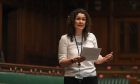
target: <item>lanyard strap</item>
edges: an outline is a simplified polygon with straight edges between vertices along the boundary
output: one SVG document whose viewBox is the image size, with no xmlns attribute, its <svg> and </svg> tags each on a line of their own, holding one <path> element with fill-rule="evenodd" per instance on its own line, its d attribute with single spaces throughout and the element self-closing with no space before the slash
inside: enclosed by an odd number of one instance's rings
<svg viewBox="0 0 140 84">
<path fill-rule="evenodd" d="M 77 48 L 79 57 L 80 55 L 81 57 L 81 54 L 78 47 L 78 43 L 76 37 L 74 36 L 75 41 Z M 81 53 L 82 51 L 83 39 L 81 36 L 82 40 L 81 38 Z"/>
</svg>

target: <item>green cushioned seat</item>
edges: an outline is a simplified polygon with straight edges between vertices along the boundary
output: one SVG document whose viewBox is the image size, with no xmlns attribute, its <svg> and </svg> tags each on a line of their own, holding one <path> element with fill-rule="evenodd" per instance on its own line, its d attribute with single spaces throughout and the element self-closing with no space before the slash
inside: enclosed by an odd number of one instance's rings
<svg viewBox="0 0 140 84">
<path fill-rule="evenodd" d="M 62 76 L 58 76 L 42 75 L 38 75 L 26 74 L 22 73 L 6 72 L 0 72 L 0 84 L 64 84 L 64 77 Z M 98 84 L 130 84 L 129 80 L 125 78 L 119 77 L 109 77 L 107 78 L 98 78 Z"/>
<path fill-rule="evenodd" d="M 64 84 L 64 80 L 63 76 L 50 76 L 46 75 L 48 76 L 44 75 L 35 75 L 18 73 L 4 72 L 0 72 L 0 84 Z"/>
<path fill-rule="evenodd" d="M 130 84 L 129 80 L 125 78 L 119 77 L 112 77 L 108 78 L 99 78 L 98 80 L 98 84 Z"/>
</svg>

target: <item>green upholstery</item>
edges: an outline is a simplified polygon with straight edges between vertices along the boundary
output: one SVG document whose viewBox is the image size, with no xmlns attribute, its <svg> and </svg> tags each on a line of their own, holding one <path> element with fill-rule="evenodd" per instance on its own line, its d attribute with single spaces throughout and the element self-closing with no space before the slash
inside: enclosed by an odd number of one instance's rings
<svg viewBox="0 0 140 84">
<path fill-rule="evenodd" d="M 22 73 L 6 72 L 0 72 L 0 84 L 64 84 L 64 77 L 62 76 L 56 76 L 44 75 L 40 75 L 26 74 Z M 125 78 L 119 77 L 110 77 L 106 78 L 99 78 L 98 80 L 98 84 L 130 84 L 129 80 Z"/>
<path fill-rule="evenodd" d="M 64 80 L 63 76 L 50 76 L 46 75 L 48 76 L 44 75 L 33 75 L 29 74 L 19 73 L 5 72 L 0 72 L 0 84 L 64 84 Z"/>
<path fill-rule="evenodd" d="M 112 77 L 108 78 L 99 78 L 98 80 L 98 84 L 130 84 L 129 80 L 125 78 L 119 77 Z"/>
</svg>

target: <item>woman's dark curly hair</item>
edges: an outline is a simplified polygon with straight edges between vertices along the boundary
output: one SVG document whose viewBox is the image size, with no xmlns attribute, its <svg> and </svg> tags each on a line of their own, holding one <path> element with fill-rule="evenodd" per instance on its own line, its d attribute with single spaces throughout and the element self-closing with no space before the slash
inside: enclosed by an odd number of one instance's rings
<svg viewBox="0 0 140 84">
<path fill-rule="evenodd" d="M 85 27 L 83 30 L 82 35 L 83 40 L 86 41 L 88 34 L 88 29 L 90 28 L 91 22 L 90 17 L 87 11 L 83 9 L 77 9 L 73 11 L 72 11 L 68 17 L 67 20 L 67 24 L 68 32 L 67 36 L 70 38 L 71 42 L 73 42 L 73 38 L 75 35 L 75 29 L 74 25 L 75 23 L 75 19 L 79 12 L 80 13 L 85 14 L 86 18 L 86 22 Z"/>
</svg>

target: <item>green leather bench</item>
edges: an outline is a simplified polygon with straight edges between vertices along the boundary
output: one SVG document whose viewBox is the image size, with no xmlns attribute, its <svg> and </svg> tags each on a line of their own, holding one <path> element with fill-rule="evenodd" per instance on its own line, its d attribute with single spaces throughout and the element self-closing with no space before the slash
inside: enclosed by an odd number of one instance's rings
<svg viewBox="0 0 140 84">
<path fill-rule="evenodd" d="M 0 63 L 0 84 L 64 84 L 64 76 L 63 78 L 64 73 L 63 68 L 58 67 L 54 67 L 38 66 L 28 65 L 18 64 L 4 63 Z M 112 76 L 114 77 L 108 76 L 110 77 L 99 78 L 98 80 L 98 84 L 131 84 L 129 83 L 133 84 L 137 84 L 137 83 L 131 80 L 121 76 L 122 77 L 116 76 Z M 114 72 L 112 73 L 111 74 L 111 75 L 115 73 Z"/>
<path fill-rule="evenodd" d="M 123 77 L 108 77 L 104 78 L 99 78 L 98 80 L 98 84 L 130 84 L 130 81 L 127 79 Z"/>
<path fill-rule="evenodd" d="M 0 84 L 64 84 L 64 77 L 62 76 L 58 76 L 54 75 L 56 76 L 48 75 L 38 75 L 23 73 L 7 72 L 0 72 Z M 98 84 L 130 84 L 130 81 L 128 79 L 121 77 L 110 77 L 106 78 L 99 78 L 98 80 Z"/>
<path fill-rule="evenodd" d="M 0 84 L 64 84 L 63 77 L 64 76 L 58 76 L 44 75 L 39 75 L 27 74 L 21 73 L 7 72 L 0 72 Z"/>
</svg>

